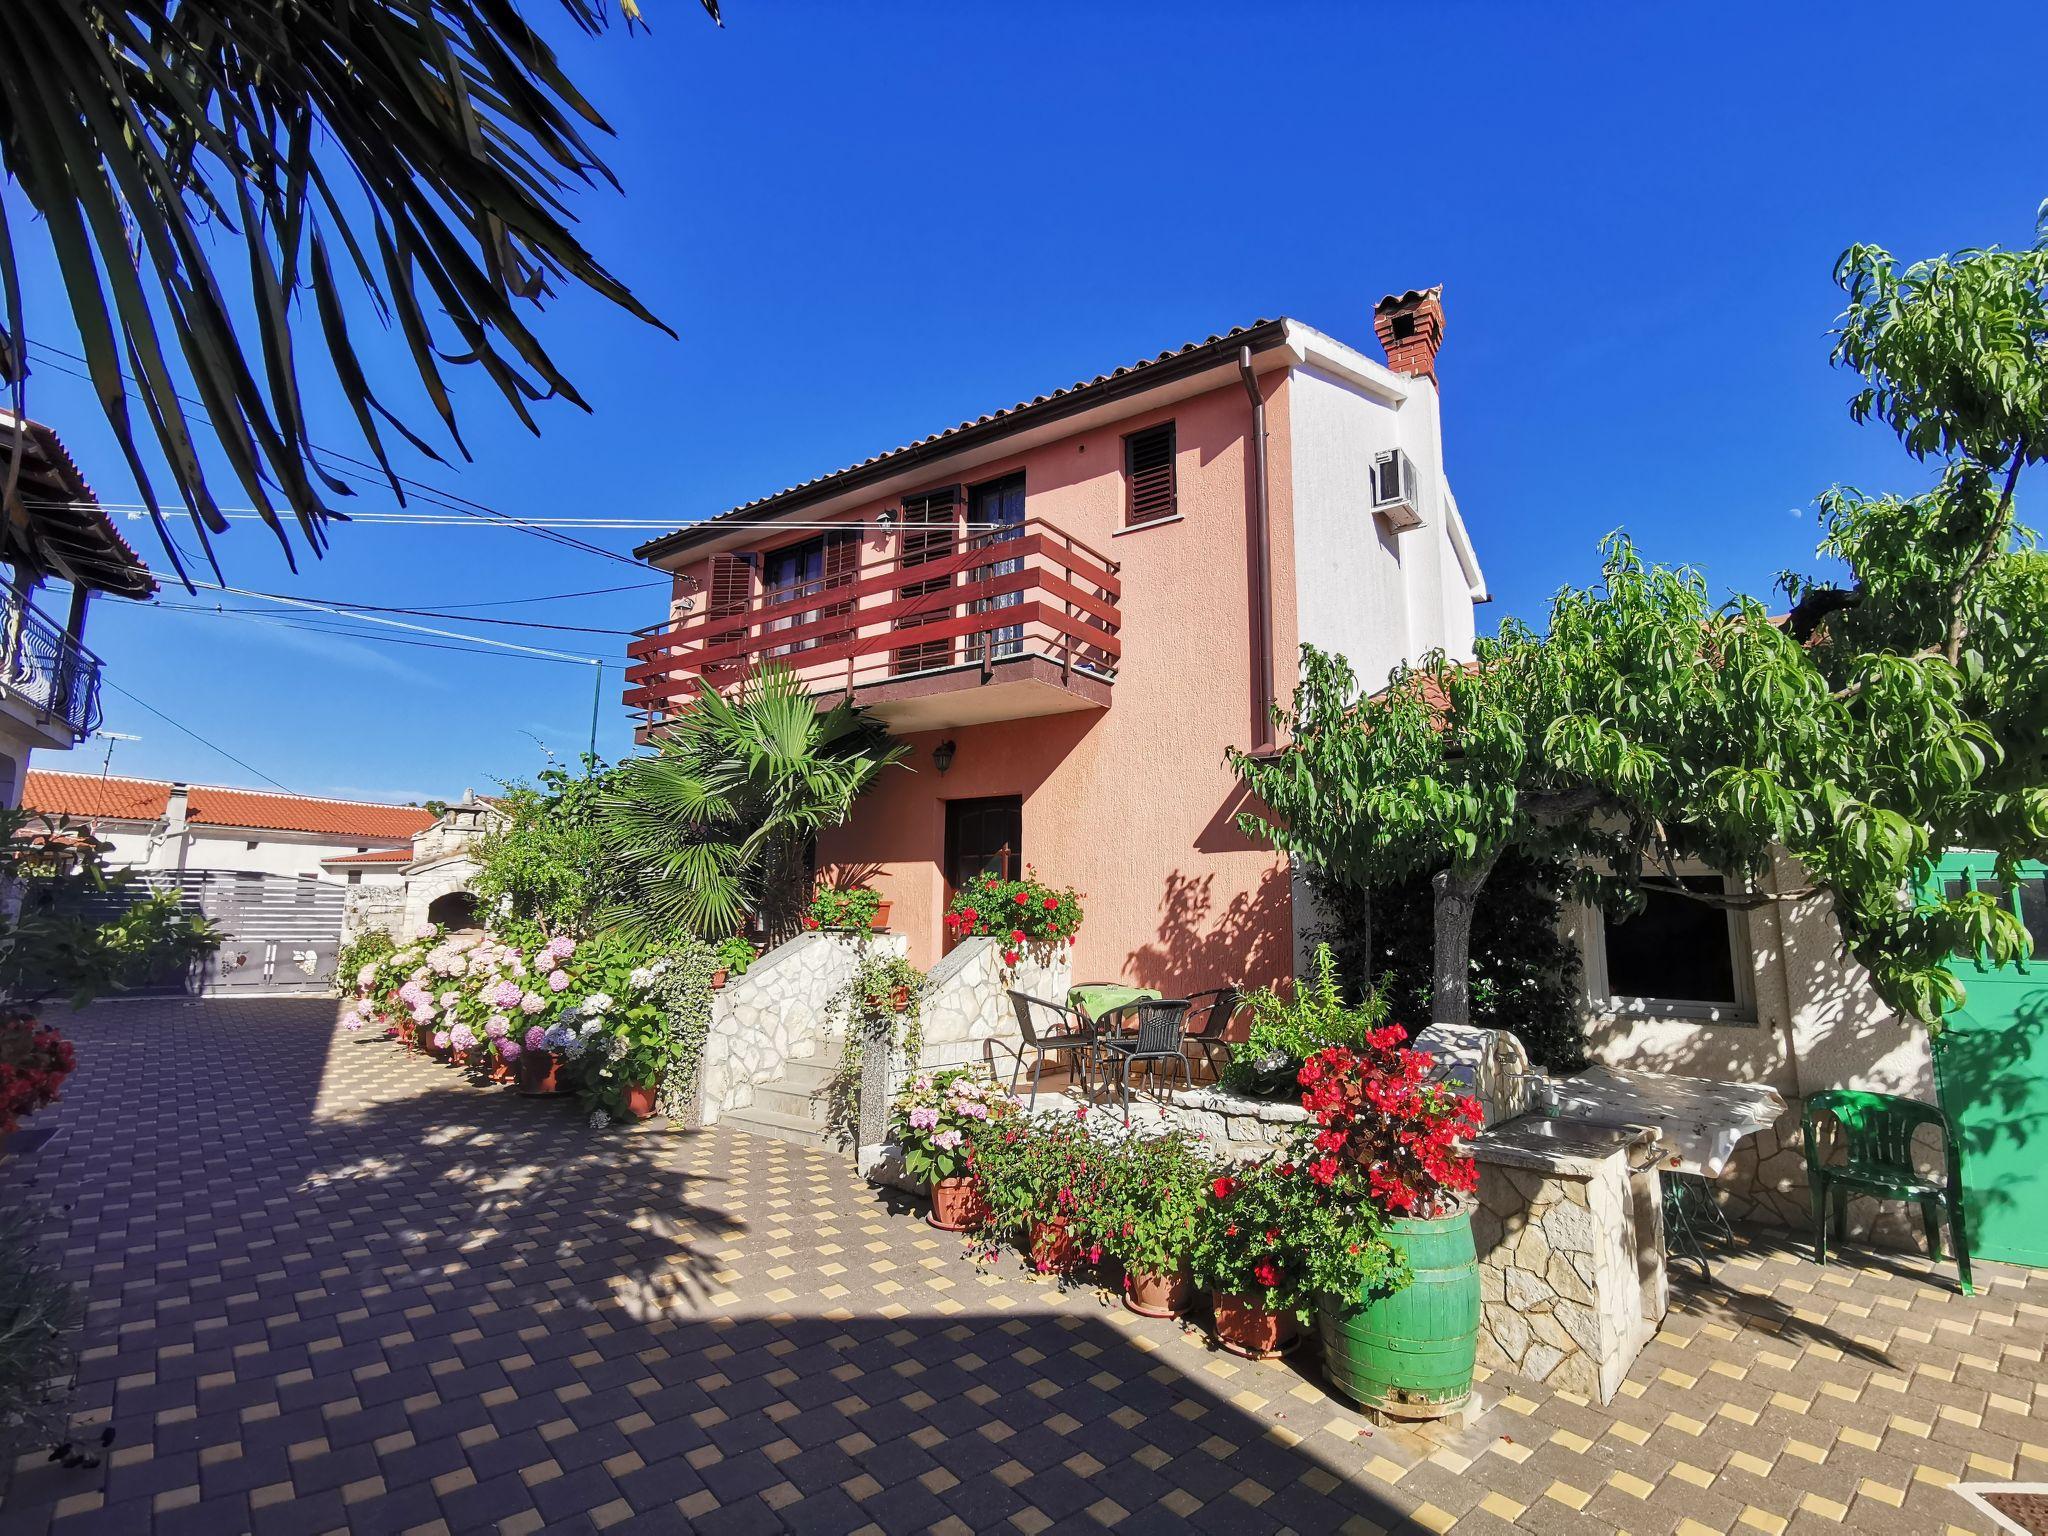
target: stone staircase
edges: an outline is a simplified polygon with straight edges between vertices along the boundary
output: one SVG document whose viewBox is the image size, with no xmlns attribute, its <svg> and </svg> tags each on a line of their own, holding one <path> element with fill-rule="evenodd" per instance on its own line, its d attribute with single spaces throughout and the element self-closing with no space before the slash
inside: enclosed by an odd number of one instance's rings
<svg viewBox="0 0 2048 1536">
<path fill-rule="evenodd" d="M 824 1037 L 809 1057 L 788 1060 L 781 1078 L 756 1086 L 754 1103 L 743 1108 L 729 1110 L 720 1116 L 718 1125 L 795 1144 L 844 1151 L 827 1124 L 830 1084 L 839 1071 L 843 1045 L 840 1035 Z"/>
</svg>

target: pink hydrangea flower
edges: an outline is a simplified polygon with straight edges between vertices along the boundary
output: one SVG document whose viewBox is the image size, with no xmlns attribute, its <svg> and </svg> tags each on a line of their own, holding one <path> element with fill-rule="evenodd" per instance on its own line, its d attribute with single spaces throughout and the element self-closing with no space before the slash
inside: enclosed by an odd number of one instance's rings
<svg viewBox="0 0 2048 1536">
<path fill-rule="evenodd" d="M 509 1038 L 499 1040 L 497 1047 L 501 1059 L 509 1063 L 519 1058 L 522 1053 L 522 1048 L 516 1040 Z"/>
<path fill-rule="evenodd" d="M 534 1025 L 527 1029 L 524 1039 L 525 1049 L 538 1051 L 545 1048 L 545 1039 L 546 1031 L 542 1026 Z"/>
<path fill-rule="evenodd" d="M 529 1016 L 536 1015 L 546 1008 L 546 1001 L 536 993 L 528 991 L 524 993 L 520 999 L 519 1006 L 522 1013 Z"/>
<path fill-rule="evenodd" d="M 570 984 L 570 978 L 566 972 L 558 968 L 549 973 L 547 980 L 547 985 L 550 991 L 558 994 L 566 990 Z"/>
</svg>

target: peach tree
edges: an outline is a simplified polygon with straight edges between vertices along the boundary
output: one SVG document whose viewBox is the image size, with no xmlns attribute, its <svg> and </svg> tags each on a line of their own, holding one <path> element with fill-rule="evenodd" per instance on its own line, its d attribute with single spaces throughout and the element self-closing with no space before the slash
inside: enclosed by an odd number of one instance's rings
<svg viewBox="0 0 2048 1536">
<path fill-rule="evenodd" d="M 2048 239 L 2021 251 L 1973 250 L 1903 267 L 1878 247 L 1852 246 L 1836 269 L 1848 301 L 1836 327 L 1835 361 L 1864 375 L 1851 414 L 1890 425 L 1912 458 L 1939 467 L 1934 484 L 1909 497 L 1833 489 L 1820 499 L 1832 580 L 1788 576 L 1789 616 L 1748 595 L 1717 601 L 1696 569 L 1646 564 L 1625 535 L 1608 538 L 1599 581 L 1558 594 L 1542 631 L 1511 620 L 1465 664 L 1432 654 L 1369 694 L 1343 660 L 1305 647 L 1294 707 L 1277 713 L 1287 747 L 1266 758 L 1233 758 L 1262 807 L 1239 821 L 1322 874 L 1362 891 L 1427 873 L 1436 917 L 1432 1015 L 1460 1024 L 1469 1016 L 1471 908 L 1506 849 L 1572 861 L 1579 895 L 1626 916 L 1652 892 L 1744 908 L 1777 901 L 1826 903 L 1879 994 L 1896 1009 L 1935 1024 L 1963 995 L 1943 959 L 1960 951 L 2005 964 L 2028 954 L 2028 935 L 2016 915 L 1985 892 L 1913 897 L 1947 848 L 1989 850 L 2005 880 L 2048 850 L 2048 572 L 2014 500 L 2023 469 L 2048 455 Z M 1704 892 L 1678 878 L 1691 859 L 1731 876 L 1739 890 Z M 1782 850 L 1802 872 L 1786 889 L 1763 879 Z"/>
</svg>

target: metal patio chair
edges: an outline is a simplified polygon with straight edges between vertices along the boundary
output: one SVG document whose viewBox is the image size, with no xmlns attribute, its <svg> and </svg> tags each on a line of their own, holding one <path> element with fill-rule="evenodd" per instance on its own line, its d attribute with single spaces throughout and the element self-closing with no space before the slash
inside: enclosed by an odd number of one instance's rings
<svg viewBox="0 0 2048 1536">
<path fill-rule="evenodd" d="M 1088 1095 L 1089 1072 L 1096 1037 L 1084 1016 L 1064 1005 L 1017 991 L 1008 992 L 1017 1017 L 1020 1039 L 1019 1045 L 1010 1048 L 1016 1058 L 1009 1088 L 1013 1098 L 1029 1051 L 1034 1057 L 1029 1105 L 1034 1105 L 1047 1055 L 1070 1053 L 1075 1066 L 1072 1076 L 1077 1078 L 1083 1099 Z M 992 1050 L 989 1063 L 994 1066 Z"/>
<path fill-rule="evenodd" d="M 1104 1033 L 1095 1043 L 1101 1069 L 1106 1079 L 1113 1063 L 1117 1066 L 1117 1083 L 1127 1128 L 1130 1124 L 1130 1080 L 1133 1067 L 1140 1062 L 1149 1064 L 1157 1081 L 1158 1064 L 1176 1062 L 1186 1086 L 1193 1087 L 1192 1070 L 1184 1052 L 1185 1024 L 1190 1005 L 1187 999 L 1143 1001 L 1127 1005 L 1113 1015 L 1119 1025 L 1134 1018 L 1136 1028 L 1128 1033 Z"/>
<path fill-rule="evenodd" d="M 1225 1065 L 1229 1059 L 1229 1028 L 1245 1003 L 1242 990 L 1233 984 L 1191 994 L 1189 1001 L 1191 1013 L 1183 1044 L 1189 1049 L 1199 1049 L 1205 1066 L 1213 1080 L 1220 1081 L 1219 1055 Z"/>
</svg>

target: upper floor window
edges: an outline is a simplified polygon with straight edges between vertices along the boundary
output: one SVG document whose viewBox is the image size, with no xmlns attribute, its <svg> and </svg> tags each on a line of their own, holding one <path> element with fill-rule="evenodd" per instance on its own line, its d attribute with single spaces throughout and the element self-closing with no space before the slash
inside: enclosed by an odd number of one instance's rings
<svg viewBox="0 0 2048 1536">
<path fill-rule="evenodd" d="M 1124 437 L 1127 496 L 1126 527 L 1135 526 L 1177 515 L 1176 454 L 1175 424 L 1169 421 Z"/>
</svg>

